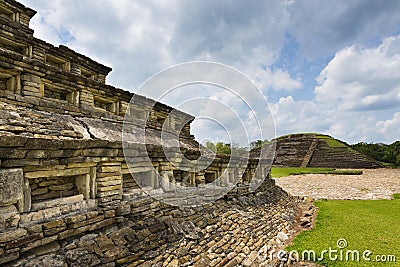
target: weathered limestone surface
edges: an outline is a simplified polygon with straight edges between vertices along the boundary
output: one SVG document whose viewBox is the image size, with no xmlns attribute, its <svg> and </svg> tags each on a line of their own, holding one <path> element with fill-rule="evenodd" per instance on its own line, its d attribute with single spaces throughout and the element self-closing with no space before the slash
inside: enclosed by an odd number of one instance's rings
<svg viewBox="0 0 400 267">
<path fill-rule="evenodd" d="M 13 262 L 14 266 L 36 266 L 40 264 L 44 266 L 111 266 L 236 266 L 263 266 L 269 262 L 260 260 L 257 253 L 262 249 L 271 250 L 277 245 L 270 240 L 275 240 L 280 232 L 287 233 L 293 223 L 295 206 L 291 197 L 274 185 L 270 179 L 261 192 L 216 201 L 213 205 L 207 205 L 194 208 L 178 208 L 155 201 L 148 196 L 144 196 L 120 202 L 117 206 L 108 206 L 92 211 L 81 212 L 75 215 L 68 215 L 55 220 L 33 224 L 25 227 L 31 231 L 42 231 L 38 233 L 45 237 L 23 246 L 21 250 L 26 252 L 20 260 Z M 36 252 L 47 252 L 42 256 Z M 24 236 L 30 236 L 28 231 Z"/>
<path fill-rule="evenodd" d="M 22 185 L 23 183 L 23 174 L 22 169 L 15 169 L 1 170 L 0 168 L 0 206 L 7 206 L 11 204 L 14 204 L 23 199 Z"/>
<path fill-rule="evenodd" d="M 198 143 L 190 133 L 190 123 L 194 120 L 192 116 L 155 101 L 106 84 L 106 76 L 112 70 L 64 46 L 56 47 L 34 37 L 28 22 L 36 12 L 13 0 L 0 0 L 0 266 L 253 266 L 261 266 L 268 261 L 258 262 L 257 252 L 261 249 L 272 248 L 274 240 L 289 230 L 292 224 L 297 199 L 290 196 L 275 185 L 269 174 L 268 162 L 256 156 L 250 159 L 217 155 L 212 161 L 206 151 L 202 156 Z M 227 188 L 232 190 L 211 205 L 200 201 L 212 199 Z M 250 186 L 256 181 L 264 181 L 255 192 Z M 197 161 L 200 169 L 191 169 L 191 161 Z M 125 121 L 126 139 L 123 144 L 122 135 Z M 135 103 L 128 105 L 134 95 Z"/>
</svg>

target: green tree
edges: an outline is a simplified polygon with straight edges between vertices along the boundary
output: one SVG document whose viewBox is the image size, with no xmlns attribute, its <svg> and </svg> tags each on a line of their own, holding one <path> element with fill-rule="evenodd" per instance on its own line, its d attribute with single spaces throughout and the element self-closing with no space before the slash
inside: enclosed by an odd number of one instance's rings
<svg viewBox="0 0 400 267">
<path fill-rule="evenodd" d="M 250 149 L 253 149 L 261 147 L 265 144 L 267 144 L 270 142 L 267 140 L 261 140 L 259 139 L 250 143 Z"/>
<path fill-rule="evenodd" d="M 219 154 L 223 154 L 230 155 L 231 153 L 231 146 L 230 144 L 226 144 L 222 142 L 217 142 L 215 146 L 216 146 L 216 153 Z"/>
<path fill-rule="evenodd" d="M 399 166 L 400 166 L 400 141 L 397 141 L 389 145 L 385 144 L 381 144 L 367 143 L 363 142 L 352 145 L 352 148 L 362 153 L 370 156 L 376 160 L 379 161 L 387 163 L 395 164 Z"/>
<path fill-rule="evenodd" d="M 214 152 L 215 153 L 217 152 L 216 147 L 214 144 L 214 143 L 207 141 L 205 147 L 210 150 Z"/>
<path fill-rule="evenodd" d="M 215 144 L 211 142 L 206 142 L 205 146 L 208 150 L 209 149 L 218 154 L 232 155 L 237 156 L 246 156 L 248 153 L 248 148 L 244 147 L 241 147 L 237 144 L 227 144 L 222 142 L 218 142 Z"/>
</svg>

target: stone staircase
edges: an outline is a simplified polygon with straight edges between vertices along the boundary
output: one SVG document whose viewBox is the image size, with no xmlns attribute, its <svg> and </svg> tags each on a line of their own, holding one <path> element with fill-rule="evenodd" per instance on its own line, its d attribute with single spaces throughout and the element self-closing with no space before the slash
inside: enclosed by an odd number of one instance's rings
<svg viewBox="0 0 400 267">
<path fill-rule="evenodd" d="M 319 141 L 319 139 L 314 139 L 311 144 L 308 151 L 307 152 L 306 156 L 304 158 L 302 163 L 300 167 L 307 167 L 318 145 Z"/>
<path fill-rule="evenodd" d="M 274 166 L 279 166 L 298 167 L 302 164 L 305 157 L 312 143 L 313 139 L 307 136 L 299 135 L 291 135 L 284 138 L 278 138 L 276 141 L 276 150 L 275 155 Z"/>
</svg>

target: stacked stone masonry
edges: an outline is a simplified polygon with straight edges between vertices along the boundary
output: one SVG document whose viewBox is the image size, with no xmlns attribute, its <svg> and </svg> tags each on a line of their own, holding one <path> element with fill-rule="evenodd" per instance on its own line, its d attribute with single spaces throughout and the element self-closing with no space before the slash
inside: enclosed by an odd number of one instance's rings
<svg viewBox="0 0 400 267">
<path fill-rule="evenodd" d="M 34 37 L 28 22 L 37 12 L 13 0 L 0 0 L 0 266 L 237 266 L 260 266 L 256 256 L 258 250 L 271 245 L 270 241 L 281 231 L 287 232 L 293 222 L 296 200 L 277 187 L 269 176 L 268 162 L 255 157 L 249 160 L 217 155 L 206 169 L 194 172 L 180 155 L 189 160 L 197 160 L 200 155 L 199 145 L 190 133 L 190 123 L 194 120 L 192 116 L 155 101 L 106 84 L 106 76 L 112 70 L 64 46 L 56 47 Z M 199 199 L 206 200 L 220 193 L 221 189 L 237 184 L 225 197 L 212 204 L 199 204 Z M 161 202 L 144 193 L 139 184 L 154 196 L 169 192 L 169 203 L 185 204 L 186 208 Z M 178 143 L 168 143 L 169 157 L 165 154 L 161 130 L 171 139 L 176 139 Z M 130 142 L 125 144 L 122 138 L 123 127 L 130 129 Z M 251 181 L 264 181 L 256 191 L 249 190 Z M 214 182 L 221 175 L 221 180 L 211 189 L 205 186 Z M 176 187 L 184 185 L 187 191 L 177 191 Z M 134 159 L 130 165 L 125 158 Z M 129 103 L 134 96 L 134 103 Z"/>
</svg>

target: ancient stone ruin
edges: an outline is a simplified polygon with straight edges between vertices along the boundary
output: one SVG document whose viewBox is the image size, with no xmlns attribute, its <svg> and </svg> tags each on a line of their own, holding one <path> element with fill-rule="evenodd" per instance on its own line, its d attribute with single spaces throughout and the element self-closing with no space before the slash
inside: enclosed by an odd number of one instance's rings
<svg viewBox="0 0 400 267">
<path fill-rule="evenodd" d="M 299 167 L 321 167 L 344 168 L 356 169 L 361 168 L 379 168 L 384 167 L 379 162 L 353 149 L 343 142 L 326 135 L 318 134 L 290 134 L 276 139 L 276 152 L 274 162 L 274 166 Z"/>
<path fill-rule="evenodd" d="M 13 0 L 0 0 L 0 266 L 218 266 L 259 266 L 257 251 L 272 247 L 279 232 L 287 232 L 292 226 L 296 200 L 276 186 L 269 176 L 268 163 L 256 156 L 250 160 L 220 155 L 203 157 L 211 162 L 206 169 L 194 171 L 184 159 L 195 160 L 203 156 L 190 131 L 190 124 L 194 117 L 155 101 L 106 84 L 106 76 L 112 69 L 64 46 L 56 47 L 34 37 L 28 22 L 37 12 Z M 178 145 L 167 145 L 173 156 L 166 157 L 161 138 L 161 129 L 170 137 L 177 140 Z M 131 136 L 125 144 L 122 139 L 124 117 Z M 206 202 L 227 188 L 231 189 L 225 196 L 211 204 Z M 134 95 L 135 103 L 128 105 Z M 126 159 L 135 159 L 129 164 Z"/>
</svg>

